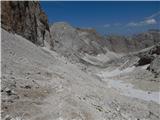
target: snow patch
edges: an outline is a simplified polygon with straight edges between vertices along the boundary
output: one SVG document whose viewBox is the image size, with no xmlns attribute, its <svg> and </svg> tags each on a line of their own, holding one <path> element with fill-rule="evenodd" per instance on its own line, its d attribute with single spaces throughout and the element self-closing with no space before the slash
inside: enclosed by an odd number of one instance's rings
<svg viewBox="0 0 160 120">
<path fill-rule="evenodd" d="M 136 89 L 134 89 L 134 85 L 133 85 L 129 83 L 124 83 L 123 81 L 117 80 L 106 80 L 106 79 L 104 80 L 108 82 L 108 86 L 111 87 L 115 88 L 119 91 L 121 92 L 119 93 L 126 96 L 138 98 L 146 101 L 153 101 L 159 104 L 160 104 L 160 100 L 159 95 L 160 97 L 160 92 L 151 92 L 149 93 L 148 91 L 144 91 Z"/>
<path fill-rule="evenodd" d="M 121 73 L 125 73 L 130 72 L 135 69 L 133 68 L 135 67 L 132 67 L 128 68 L 124 70 L 120 71 L 119 69 L 116 69 L 110 72 L 104 72 L 98 75 L 102 78 L 102 80 L 107 82 L 108 83 L 108 87 L 111 88 L 113 88 L 119 91 L 120 94 L 123 95 L 136 98 L 141 99 L 147 101 L 153 101 L 159 104 L 160 104 L 160 92 L 153 92 L 145 91 L 137 89 L 136 89 L 133 87 L 135 86 L 130 83 L 126 83 L 123 81 L 119 80 L 115 80 L 107 78 L 107 77 L 111 77 L 116 75 L 120 75 Z M 148 67 L 146 66 L 148 65 L 144 66 L 144 68 Z"/>
<path fill-rule="evenodd" d="M 104 72 L 99 73 L 101 74 L 100 77 L 102 75 L 104 78 L 109 77 L 117 76 L 122 74 L 132 72 L 135 68 L 135 66 L 133 66 L 128 68 L 127 68 L 123 70 L 118 69 L 118 68 L 114 70 L 109 72 L 108 71 L 106 72 L 107 71 Z"/>
</svg>

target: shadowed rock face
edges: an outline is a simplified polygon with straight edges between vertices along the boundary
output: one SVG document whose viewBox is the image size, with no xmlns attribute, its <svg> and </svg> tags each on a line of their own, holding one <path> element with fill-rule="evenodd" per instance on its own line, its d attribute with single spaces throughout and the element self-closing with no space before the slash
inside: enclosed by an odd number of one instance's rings
<svg viewBox="0 0 160 120">
<path fill-rule="evenodd" d="M 44 44 L 45 35 L 48 34 L 49 34 L 49 28 L 47 16 L 45 14 L 42 10 L 40 6 L 39 2 L 31 1 L 2 1 L 1 4 L 2 8 L 1 11 L 1 18 L 2 28 L 6 29 L 7 31 L 14 32 L 26 38 L 35 44 L 43 46 Z"/>
<path fill-rule="evenodd" d="M 149 65 L 147 69 L 148 70 L 155 74 L 156 77 L 160 77 L 160 43 L 157 43 L 157 44 L 149 48 L 145 49 L 141 51 L 137 54 L 135 55 L 139 57 L 139 60 L 137 64 L 135 65 L 137 66 L 141 66 L 149 64 L 147 65 Z"/>
</svg>

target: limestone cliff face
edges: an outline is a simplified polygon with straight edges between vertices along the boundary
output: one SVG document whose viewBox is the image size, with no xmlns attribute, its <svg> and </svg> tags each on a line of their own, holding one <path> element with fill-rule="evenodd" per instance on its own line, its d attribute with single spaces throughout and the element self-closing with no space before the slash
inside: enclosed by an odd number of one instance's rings
<svg viewBox="0 0 160 120">
<path fill-rule="evenodd" d="M 39 2 L 35 1 L 2 1 L 1 4 L 1 18 L 2 28 L 6 29 L 7 31 L 14 32 L 26 38 L 32 42 L 38 45 L 44 46 L 44 43 L 45 37 L 48 33 L 49 35 L 49 28 L 47 16 L 45 14 L 42 10 L 40 6 Z"/>
</svg>

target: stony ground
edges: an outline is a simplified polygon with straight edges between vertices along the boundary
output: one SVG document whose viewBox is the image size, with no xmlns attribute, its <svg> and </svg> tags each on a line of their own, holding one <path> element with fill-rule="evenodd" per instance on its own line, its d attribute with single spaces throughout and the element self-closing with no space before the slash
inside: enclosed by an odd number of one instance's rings
<svg viewBox="0 0 160 120">
<path fill-rule="evenodd" d="M 65 58 L 56 53 L 45 48 L 38 47 L 25 39 L 17 35 L 14 35 L 3 30 L 2 31 L 2 87 L 1 91 L 2 97 L 2 110 L 1 112 L 3 120 L 160 120 L 160 105 L 155 101 L 144 100 L 144 99 L 133 96 L 128 96 L 125 94 L 121 94 L 122 90 L 118 90 L 113 86 L 108 86 L 110 82 L 106 80 L 117 79 L 119 74 L 109 76 L 110 72 L 118 67 L 114 66 L 110 67 L 104 69 L 95 67 L 87 67 L 82 64 L 74 64 L 70 62 Z M 97 75 L 105 73 L 105 77 L 99 76 Z M 126 76 L 130 75 L 128 73 L 124 72 Z M 129 80 L 134 77 L 129 76 Z M 153 88 L 155 84 L 151 84 Z M 123 78 L 123 75 L 118 78 Z M 141 89 L 138 86 L 137 89 Z M 156 89 L 155 91 L 160 91 Z M 132 71 L 136 71 L 135 69 Z"/>
</svg>

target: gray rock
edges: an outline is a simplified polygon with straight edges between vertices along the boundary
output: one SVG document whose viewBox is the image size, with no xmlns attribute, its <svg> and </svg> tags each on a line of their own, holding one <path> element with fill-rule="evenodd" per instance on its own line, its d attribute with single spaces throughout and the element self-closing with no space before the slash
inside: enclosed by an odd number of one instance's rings
<svg viewBox="0 0 160 120">
<path fill-rule="evenodd" d="M 144 65 L 149 64 L 153 61 L 154 57 L 149 55 L 146 55 L 142 56 L 138 62 L 138 66 L 140 66 Z"/>
<path fill-rule="evenodd" d="M 160 56 L 157 56 L 151 63 L 148 69 L 158 75 L 160 74 Z"/>
</svg>

